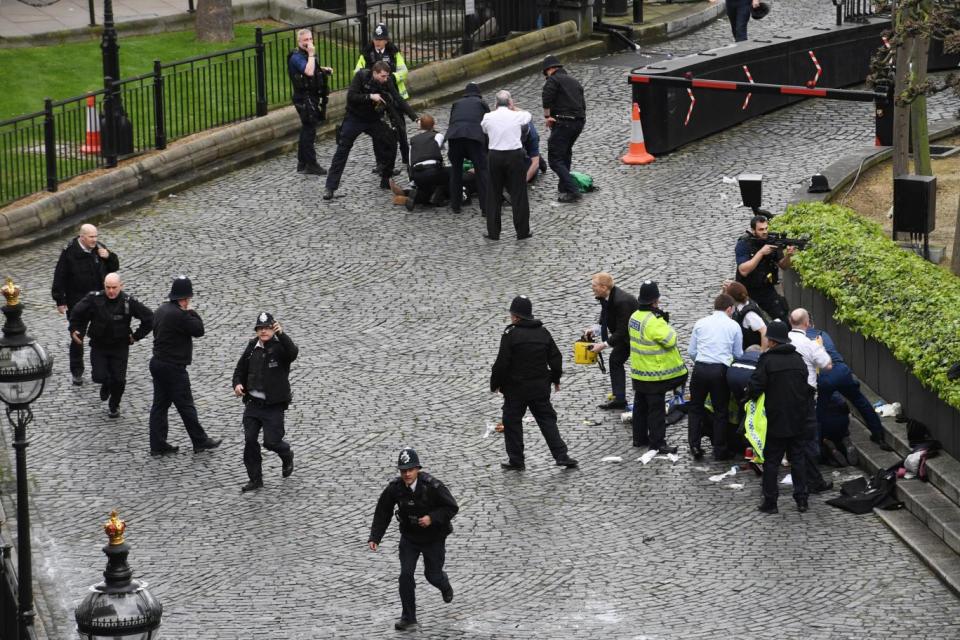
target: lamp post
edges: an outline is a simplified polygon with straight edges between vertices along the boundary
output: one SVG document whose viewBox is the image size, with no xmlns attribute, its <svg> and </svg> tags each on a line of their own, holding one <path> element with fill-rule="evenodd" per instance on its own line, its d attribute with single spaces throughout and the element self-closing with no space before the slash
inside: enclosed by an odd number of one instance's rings
<svg viewBox="0 0 960 640">
<path fill-rule="evenodd" d="M 0 291 L 7 301 L 2 310 L 5 322 L 0 340 L 0 398 L 6 405 L 6 415 L 14 430 L 14 442 L 16 465 L 17 505 L 18 587 L 18 638 L 25 639 L 34 619 L 28 491 L 26 471 L 26 426 L 34 419 L 29 405 L 40 396 L 45 386 L 45 380 L 52 372 L 53 360 L 37 342 L 26 334 L 26 328 L 21 319 L 23 306 L 19 299 L 21 289 L 8 278 L 6 284 Z"/>
<path fill-rule="evenodd" d="M 103 30 L 101 39 L 102 67 L 105 91 L 103 109 L 101 117 L 101 152 L 105 159 L 107 167 L 115 167 L 119 157 L 133 152 L 133 131 L 131 123 L 124 110 L 119 86 L 117 84 L 120 80 L 119 46 L 117 40 L 117 33 L 114 22 L 112 6 L 112 0 L 104 0 Z"/>
<path fill-rule="evenodd" d="M 110 541 L 102 549 L 108 560 L 104 574 L 105 582 L 90 587 L 90 592 L 78 606 L 75 611 L 78 632 L 82 638 L 89 640 L 120 640 L 126 638 L 144 640 L 152 640 L 159 637 L 159 630 L 162 620 L 162 606 L 147 589 L 147 583 L 131 579 L 133 573 L 126 560 L 130 550 L 124 539 L 126 524 L 114 509 L 103 527 Z"/>
</svg>

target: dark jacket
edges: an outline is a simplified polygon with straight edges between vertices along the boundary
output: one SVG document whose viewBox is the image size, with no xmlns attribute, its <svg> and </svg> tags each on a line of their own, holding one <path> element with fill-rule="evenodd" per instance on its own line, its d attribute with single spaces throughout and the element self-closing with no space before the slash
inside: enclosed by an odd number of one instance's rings
<svg viewBox="0 0 960 640">
<path fill-rule="evenodd" d="M 97 250 L 102 244 L 98 243 L 97 248 L 87 252 L 79 246 L 79 237 L 74 237 L 61 252 L 55 270 L 51 292 L 53 298 L 58 306 L 65 305 L 71 308 L 89 292 L 102 290 L 104 277 L 109 273 L 119 270 L 119 260 L 115 253 L 109 252 L 107 259 L 101 259 Z"/>
<path fill-rule="evenodd" d="M 103 291 L 90 293 L 78 302 L 71 312 L 69 327 L 70 332 L 79 331 L 81 336 L 89 335 L 91 346 L 105 348 L 125 348 L 129 346 L 131 337 L 135 343 L 151 333 L 153 313 L 144 305 L 122 290 L 114 300 L 110 300 Z M 136 318 L 140 321 L 136 332 L 131 332 L 131 318 Z"/>
<path fill-rule="evenodd" d="M 425 161 L 432 160 L 436 161 L 436 167 L 443 168 L 443 158 L 440 146 L 436 141 L 437 131 L 429 130 L 431 131 L 423 131 L 413 136 L 409 141 L 410 151 L 409 159 L 411 168 L 420 163 Z"/>
<path fill-rule="evenodd" d="M 601 302 L 602 307 L 600 323 L 603 328 L 605 324 L 606 334 L 602 337 L 613 349 L 624 350 L 629 348 L 629 337 L 628 328 L 630 317 L 638 308 L 637 298 L 631 294 L 615 286 L 611 290 L 607 300 Z"/>
<path fill-rule="evenodd" d="M 454 102 L 452 106 L 446 136 L 447 140 L 468 139 L 483 143 L 486 149 L 486 137 L 480 125 L 484 115 L 489 112 L 489 107 L 482 97 L 479 91 L 471 89 L 465 92 L 463 97 Z"/>
<path fill-rule="evenodd" d="M 491 391 L 499 390 L 505 395 L 533 398 L 549 396 L 551 383 L 559 383 L 562 373 L 562 356 L 549 331 L 545 328 L 540 320 L 521 320 L 517 324 L 508 326 L 502 335 L 498 354 L 492 369 L 490 384 Z"/>
<path fill-rule="evenodd" d="M 458 504 L 444 484 L 426 472 L 421 471 L 418 475 L 416 491 L 412 493 L 400 477 L 394 478 L 386 487 L 378 500 L 370 533 L 369 541 L 380 543 L 394 513 L 394 507 L 398 506 L 397 515 L 401 535 L 416 543 L 427 543 L 442 540 L 452 532 L 451 520 L 459 511 Z M 424 515 L 429 515 L 432 521 L 429 527 L 420 527 L 417 520 Z"/>
<path fill-rule="evenodd" d="M 807 368 L 802 357 L 792 344 L 779 344 L 761 355 L 747 388 L 748 397 L 755 399 L 762 393 L 766 393 L 764 406 L 767 418 L 769 436 L 781 438 L 799 437 L 805 434 L 806 421 L 809 416 L 813 400 L 813 390 L 807 383 Z"/>
<path fill-rule="evenodd" d="M 745 351 L 741 357 L 735 359 L 727 369 L 726 376 L 727 384 L 732 395 L 738 403 L 745 401 L 747 388 L 753 373 L 756 369 L 758 360 L 761 353 L 758 351 Z"/>
<path fill-rule="evenodd" d="M 735 309 L 731 317 L 737 323 L 741 330 L 742 336 L 742 348 L 746 349 L 750 346 L 762 344 L 762 336 L 760 332 L 748 328 L 742 324 L 748 313 L 753 312 L 763 320 L 764 313 L 757 303 L 749 299 L 748 302 L 739 310 Z"/>
<path fill-rule="evenodd" d="M 289 382 L 290 365 L 298 356 L 299 348 L 288 336 L 285 332 L 277 333 L 263 347 L 264 352 L 262 362 L 263 367 L 258 375 L 264 384 L 262 390 L 266 396 L 265 405 L 282 404 L 286 407 L 292 397 Z M 248 343 L 236 366 L 233 376 L 232 387 L 240 384 L 244 385 L 245 391 L 243 399 L 246 404 L 250 399 L 250 368 L 251 360 L 260 338 L 253 338 Z"/>
<path fill-rule="evenodd" d="M 176 302 L 168 301 L 160 305 L 154 313 L 153 324 L 154 341 L 153 348 L 153 357 L 164 362 L 186 366 L 192 362 L 192 338 L 204 336 L 204 328 L 203 321 L 195 310 L 182 310 Z"/>
<path fill-rule="evenodd" d="M 542 91 L 542 105 L 544 109 L 549 109 L 551 117 L 561 116 L 577 118 L 585 118 L 586 112 L 586 107 L 583 88 L 577 80 L 567 74 L 563 68 L 558 68 L 554 73 L 546 78 Z"/>
<path fill-rule="evenodd" d="M 374 93 L 379 94 L 392 104 L 396 112 L 406 114 L 412 122 L 417 119 L 417 114 L 401 96 L 397 90 L 395 83 L 389 75 L 386 82 L 382 84 L 375 81 L 371 70 L 366 68 L 357 71 L 348 88 L 346 110 L 348 115 L 366 122 L 374 122 L 381 119 L 385 114 L 385 108 L 371 101 L 369 96 Z"/>
</svg>

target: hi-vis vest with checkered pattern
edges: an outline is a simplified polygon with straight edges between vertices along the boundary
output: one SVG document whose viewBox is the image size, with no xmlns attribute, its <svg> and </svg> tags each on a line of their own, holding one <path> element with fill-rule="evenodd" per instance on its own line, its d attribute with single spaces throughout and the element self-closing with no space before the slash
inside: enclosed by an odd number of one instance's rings
<svg viewBox="0 0 960 640">
<path fill-rule="evenodd" d="M 675 332 L 666 321 L 647 310 L 638 310 L 631 316 L 628 327 L 630 350 L 631 377 L 636 380 L 652 382 L 672 379 L 686 374 L 687 370 L 677 346 L 677 337 Z"/>
</svg>

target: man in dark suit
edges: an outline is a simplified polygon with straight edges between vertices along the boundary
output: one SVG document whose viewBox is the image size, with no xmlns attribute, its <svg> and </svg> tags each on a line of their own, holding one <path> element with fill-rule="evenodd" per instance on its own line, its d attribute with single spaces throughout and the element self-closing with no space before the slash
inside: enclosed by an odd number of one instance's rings
<svg viewBox="0 0 960 640">
<path fill-rule="evenodd" d="M 473 163 L 476 174 L 476 184 L 481 212 L 487 212 L 486 204 L 489 193 L 489 180 L 487 160 L 487 141 L 480 124 L 484 115 L 489 112 L 489 108 L 482 98 L 478 85 L 472 82 L 466 85 L 463 97 L 452 104 L 447 133 L 448 157 L 451 167 L 449 182 L 450 208 L 455 214 L 461 211 L 462 189 L 462 168 L 464 159 L 468 159 Z"/>
<path fill-rule="evenodd" d="M 599 324 L 601 341 L 592 346 L 591 350 L 598 353 L 608 347 L 612 348 L 609 359 L 609 370 L 613 398 L 598 406 L 603 409 L 614 410 L 626 409 L 626 378 L 624 366 L 630 356 L 628 326 L 631 315 L 639 308 L 636 297 L 615 286 L 613 276 L 606 272 L 599 272 L 592 277 L 591 285 L 595 298 L 600 301 L 601 311 Z M 593 337 L 593 330 L 589 330 L 588 337 Z"/>
</svg>

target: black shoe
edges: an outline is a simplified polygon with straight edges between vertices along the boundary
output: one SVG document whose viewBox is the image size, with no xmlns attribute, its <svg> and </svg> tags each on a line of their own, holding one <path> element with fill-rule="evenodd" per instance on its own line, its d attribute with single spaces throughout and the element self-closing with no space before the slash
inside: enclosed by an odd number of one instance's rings
<svg viewBox="0 0 960 640">
<path fill-rule="evenodd" d="M 302 163 L 298 163 L 297 166 L 297 173 L 303 173 L 306 167 L 306 164 Z"/>
<path fill-rule="evenodd" d="M 714 451 L 713 461 L 729 461 L 734 459 L 734 454 L 727 450 Z"/>
<path fill-rule="evenodd" d="M 676 454 L 679 449 L 675 446 L 663 445 L 656 449 L 659 454 Z"/>
<path fill-rule="evenodd" d="M 483 237 L 486 239 L 492 241 L 496 241 L 500 240 L 499 235 L 496 236 L 492 236 L 484 232 Z"/>
<path fill-rule="evenodd" d="M 82 386 L 83 382 L 82 373 L 80 374 L 74 374 L 72 377 L 72 384 L 75 386 Z"/>
<path fill-rule="evenodd" d="M 294 469 L 293 453 L 291 452 L 288 459 L 284 460 L 282 466 L 282 477 L 287 478 L 293 473 Z"/>
<path fill-rule="evenodd" d="M 207 439 L 201 442 L 194 445 L 194 453 L 198 453 L 205 450 L 209 450 L 214 449 L 220 446 L 222 439 L 219 438 L 215 439 L 207 437 Z"/>
<path fill-rule="evenodd" d="M 256 481 L 251 480 L 244 484 L 241 489 L 241 492 L 244 493 L 256 490 L 264 486 L 262 480 Z"/>
<path fill-rule="evenodd" d="M 774 514 L 778 513 L 777 503 L 773 501 L 769 501 L 765 499 L 758 507 L 757 510 L 764 513 L 770 514 Z"/>
<path fill-rule="evenodd" d="M 107 383 L 103 383 L 100 388 L 99 394 L 101 401 L 107 401 L 110 396 L 110 392 L 109 387 Z"/>
<path fill-rule="evenodd" d="M 329 200 L 333 199 L 334 195 L 334 191 L 330 189 L 325 188 L 322 195 L 323 200 Z"/>
<path fill-rule="evenodd" d="M 417 195 L 417 188 L 410 188 L 407 194 L 407 199 L 405 203 L 405 206 L 408 212 L 413 212 L 415 204 L 415 199 Z"/>
<path fill-rule="evenodd" d="M 461 214 L 462 212 L 461 206 L 457 206 L 451 205 L 450 207 L 451 213 L 456 214 Z"/>
<path fill-rule="evenodd" d="M 548 171 L 548 167 L 547 163 L 542 156 L 540 156 L 539 159 L 539 171 L 544 174 Z"/>
<path fill-rule="evenodd" d="M 613 399 L 599 405 L 598 404 L 598 408 L 606 410 L 624 410 L 627 406 L 627 402 L 623 399 Z"/>
<path fill-rule="evenodd" d="M 633 447 L 640 448 L 646 447 L 649 448 L 649 443 L 648 439 L 643 441 L 634 441 L 632 444 Z"/>
<path fill-rule="evenodd" d="M 532 231 L 522 235 L 517 235 L 517 240 L 524 240 L 533 237 Z"/>
<path fill-rule="evenodd" d="M 573 468 L 578 466 L 578 461 L 574 459 L 568 457 L 566 458 L 558 459 L 555 464 L 558 466 L 562 466 L 568 468 Z"/>
<path fill-rule="evenodd" d="M 396 630 L 404 631 L 414 629 L 418 626 L 418 622 L 415 620 L 409 620 L 401 618 L 396 621 L 394 626 Z"/>
<path fill-rule="evenodd" d="M 690 453 L 695 460 L 700 460 L 705 456 L 704 452 L 702 448 L 698 446 L 690 448 Z"/>
<path fill-rule="evenodd" d="M 454 597 L 454 592 L 452 586 L 448 584 L 447 588 L 442 591 L 442 598 L 445 603 L 449 603 L 453 601 Z"/>
<path fill-rule="evenodd" d="M 167 444 L 157 449 L 151 449 L 150 455 L 155 456 L 160 456 L 174 454 L 178 453 L 179 447 L 177 446 Z"/>
<path fill-rule="evenodd" d="M 110 408 L 109 410 L 108 417 L 113 419 L 118 418 L 120 417 L 120 413 L 118 409 L 119 408 Z"/>
<path fill-rule="evenodd" d="M 827 491 L 831 490 L 833 487 L 833 481 L 826 481 L 822 483 L 817 485 L 811 485 L 808 490 L 810 494 L 818 494 Z"/>
<path fill-rule="evenodd" d="M 847 460 L 851 466 L 858 466 L 859 462 L 859 454 L 858 449 L 854 446 L 849 437 L 842 439 L 840 443 L 844 450 Z"/>
<path fill-rule="evenodd" d="M 387 176 L 382 176 L 380 181 L 380 185 L 379 185 L 381 189 L 389 190 L 390 188 L 390 178 Z"/>
<path fill-rule="evenodd" d="M 825 439 L 821 442 L 826 450 L 826 457 L 830 463 L 837 467 L 844 467 L 848 465 L 848 462 L 844 455 L 840 452 L 834 443 L 830 439 Z"/>
<path fill-rule="evenodd" d="M 558 197 L 558 202 L 565 203 L 569 203 L 576 202 L 580 199 L 580 195 L 575 193 L 563 192 Z"/>
<path fill-rule="evenodd" d="M 806 498 L 796 498 L 797 509 L 800 513 L 804 513 L 809 510 L 808 499 Z"/>
<path fill-rule="evenodd" d="M 507 462 L 502 462 L 500 466 L 503 469 L 508 470 L 512 470 L 521 471 L 525 470 L 525 463 L 514 463 L 509 461 Z"/>
<path fill-rule="evenodd" d="M 876 443 L 877 447 L 884 451 L 892 451 L 893 449 L 890 445 L 885 442 L 882 434 L 871 434 L 870 441 Z"/>
<path fill-rule="evenodd" d="M 327 174 L 327 170 L 319 165 L 307 165 L 301 173 L 309 175 L 313 175 L 322 176 Z"/>
</svg>

